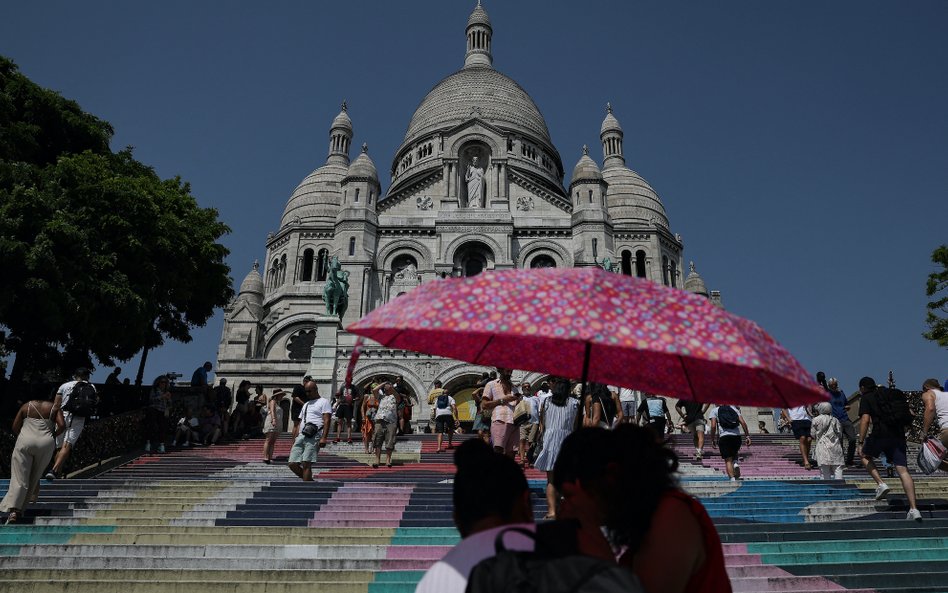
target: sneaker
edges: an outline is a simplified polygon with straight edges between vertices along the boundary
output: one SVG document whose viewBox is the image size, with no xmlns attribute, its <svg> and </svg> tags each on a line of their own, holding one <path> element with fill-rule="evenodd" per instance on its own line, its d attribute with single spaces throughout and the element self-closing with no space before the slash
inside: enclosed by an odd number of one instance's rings
<svg viewBox="0 0 948 593">
<path fill-rule="evenodd" d="M 189 448 L 191 445 L 189 441 L 186 441 L 180 446 L 184 448 Z"/>
<path fill-rule="evenodd" d="M 737 482 L 737 479 L 733 477 L 729 479 L 731 480 L 729 481 L 733 482 Z"/>
<path fill-rule="evenodd" d="M 912 520 L 920 522 L 922 521 L 922 516 L 920 512 L 917 508 L 913 508 L 908 511 L 906 518 L 908 520 Z"/>
<path fill-rule="evenodd" d="M 47 473 L 46 472 L 45 479 L 48 481 L 52 481 L 56 479 L 57 478 L 56 474 L 52 471 L 51 471 Z"/>
<path fill-rule="evenodd" d="M 159 445 L 158 449 L 158 453 L 160 454 L 164 454 L 166 451 L 165 444 L 163 443 Z"/>
<path fill-rule="evenodd" d="M 144 446 L 144 452 L 146 453 L 150 453 L 151 451 L 151 446 L 150 441 L 146 441 L 145 445 Z"/>
<path fill-rule="evenodd" d="M 735 478 L 739 478 L 741 477 L 741 473 L 740 466 L 736 463 L 735 462 L 733 468 L 734 472 L 734 476 Z"/>
<path fill-rule="evenodd" d="M 887 496 L 891 489 L 884 483 L 880 483 L 875 491 L 875 500 L 882 500 Z"/>
</svg>

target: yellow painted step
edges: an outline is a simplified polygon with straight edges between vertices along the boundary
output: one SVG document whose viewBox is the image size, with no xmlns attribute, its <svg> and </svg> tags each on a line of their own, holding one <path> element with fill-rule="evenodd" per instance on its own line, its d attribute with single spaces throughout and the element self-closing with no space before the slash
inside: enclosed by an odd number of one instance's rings
<svg viewBox="0 0 948 593">
<path fill-rule="evenodd" d="M 0 570 L 0 581 L 69 581 L 74 582 L 99 581 L 103 582 L 116 581 L 124 582 L 135 581 L 147 581 L 159 583 L 183 581 L 188 582 L 248 583 L 271 582 L 312 582 L 316 581 L 326 583 L 367 583 L 373 581 L 375 573 L 371 571 L 351 571 L 341 570 L 321 571 L 308 569 L 304 570 L 194 570 L 160 569 L 143 570 L 127 569 L 104 570 L 96 569 L 23 569 L 15 570 Z"/>
</svg>

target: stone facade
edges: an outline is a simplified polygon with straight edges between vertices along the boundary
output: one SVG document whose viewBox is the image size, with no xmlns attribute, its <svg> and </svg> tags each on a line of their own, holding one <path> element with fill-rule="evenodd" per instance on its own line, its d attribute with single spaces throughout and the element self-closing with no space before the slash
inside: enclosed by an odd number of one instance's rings
<svg viewBox="0 0 948 593">
<path fill-rule="evenodd" d="M 293 386 L 307 370 L 316 377 L 324 393 L 338 388 L 356 338 L 343 329 L 375 308 L 427 281 L 497 269 L 599 265 L 717 298 L 694 271 L 682 280 L 682 237 L 672 232 L 661 199 L 644 179 L 625 165 L 622 128 L 609 105 L 600 132 L 604 161 L 600 168 L 584 146 L 568 186 L 564 186 L 564 166 L 541 113 L 524 88 L 492 67 L 491 23 L 479 3 L 467 24 L 465 66 L 438 83 L 421 102 L 392 161 L 390 185 L 384 195 L 377 172 L 364 144 L 357 159 L 349 161 L 354 128 L 345 104 L 330 126 L 328 160 L 304 179 L 287 202 L 278 231 L 267 236 L 263 269 L 255 263 L 226 314 L 218 356 L 218 375 L 234 383 L 244 378 L 270 386 Z M 359 384 L 371 376 L 401 374 L 415 394 L 424 395 L 436 377 L 450 385 L 471 380 L 485 369 L 459 362 L 369 345 L 356 370 L 355 379 Z M 348 304 L 342 319 L 327 314 L 325 299 L 327 279 L 332 258 L 337 258 L 348 284 Z M 427 417 L 424 404 L 415 413 Z"/>
</svg>

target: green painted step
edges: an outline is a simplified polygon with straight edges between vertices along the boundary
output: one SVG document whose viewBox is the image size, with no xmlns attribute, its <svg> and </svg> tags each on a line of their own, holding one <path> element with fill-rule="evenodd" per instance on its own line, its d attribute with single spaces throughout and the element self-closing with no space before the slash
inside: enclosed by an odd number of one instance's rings
<svg viewBox="0 0 948 593">
<path fill-rule="evenodd" d="M 917 538 L 883 538 L 852 540 L 841 539 L 810 541 L 758 543 L 747 544 L 748 553 L 757 554 L 765 554 L 808 552 L 814 553 L 827 552 L 853 552 L 862 551 L 881 552 L 910 549 L 939 549 L 948 550 L 948 537 L 921 537 Z"/>
<path fill-rule="evenodd" d="M 948 560 L 948 549 L 921 549 L 914 544 L 904 546 L 900 548 L 892 548 L 882 551 L 864 551 L 812 552 L 802 550 L 792 553 L 769 553 L 760 555 L 760 561 L 765 564 L 770 564 L 781 566 L 823 564 L 829 563 L 882 562 L 891 561 L 894 557 L 899 557 L 917 562 L 926 561 L 941 561 Z"/>
<path fill-rule="evenodd" d="M 316 571 L 307 569 L 267 570 L 188 570 L 166 569 L 136 570 L 130 569 L 4 569 L 0 570 L 0 581 L 72 581 L 76 582 L 141 581 L 170 582 L 182 581 L 193 582 L 255 582 L 295 582 L 310 581 L 324 584 L 331 583 L 410 583 L 414 586 L 423 577 L 424 571 L 385 571 L 377 572 L 361 570 L 350 571 L 344 570 Z"/>
</svg>

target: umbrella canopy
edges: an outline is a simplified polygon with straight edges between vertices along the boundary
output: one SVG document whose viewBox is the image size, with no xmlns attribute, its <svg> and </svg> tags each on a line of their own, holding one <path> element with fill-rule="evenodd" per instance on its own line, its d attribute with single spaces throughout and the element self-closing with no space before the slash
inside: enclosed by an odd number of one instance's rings
<svg viewBox="0 0 948 593">
<path fill-rule="evenodd" d="M 374 340 L 389 347 L 422 352 L 479 364 L 549 373 L 555 375 L 635 388 L 694 401 L 784 407 L 828 399 L 798 361 L 755 323 L 724 311 L 703 297 L 645 280 L 588 267 L 498 271 L 486 272 L 473 277 L 435 280 L 424 284 L 382 306 L 349 327 L 348 331 Z"/>
</svg>

